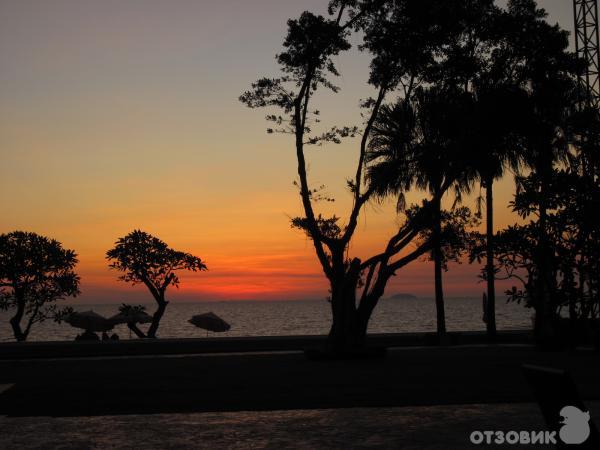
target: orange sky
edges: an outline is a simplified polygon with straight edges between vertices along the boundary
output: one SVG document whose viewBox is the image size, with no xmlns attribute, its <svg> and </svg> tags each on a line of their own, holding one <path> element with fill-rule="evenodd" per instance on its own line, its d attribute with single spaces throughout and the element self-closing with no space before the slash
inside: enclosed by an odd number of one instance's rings
<svg viewBox="0 0 600 450">
<path fill-rule="evenodd" d="M 54 237 L 79 253 L 83 302 L 116 302 L 149 299 L 142 288 L 133 289 L 116 281 L 117 273 L 108 270 L 104 255 L 117 238 L 138 227 L 157 236 L 176 248 L 191 252 L 205 259 L 210 272 L 182 275 L 181 289 L 170 296 L 181 300 L 325 298 L 328 288 L 314 257 L 312 246 L 300 232 L 290 229 L 289 218 L 300 213 L 299 198 L 292 183 L 296 172 L 292 141 L 286 136 L 270 136 L 265 133 L 264 111 L 248 111 L 236 98 L 257 77 L 277 74 L 273 56 L 279 51 L 287 18 L 297 16 L 302 9 L 324 10 L 325 1 L 259 0 L 251 2 L 230 0 L 218 2 L 139 0 L 94 2 L 88 0 L 0 1 L 0 232 L 23 229 Z M 320 96 L 317 103 L 327 124 L 360 124 L 358 101 L 371 93 L 365 86 L 368 59 L 353 52 L 339 58 L 341 94 Z M 343 187 L 356 162 L 356 142 L 309 150 L 310 178 L 314 186 L 327 184 L 327 192 L 338 199 L 332 209 L 346 218 L 350 200 Z M 352 251 L 363 257 L 380 249 L 397 221 L 391 206 L 369 206 L 362 219 Z M 400 271 L 388 291 L 433 296 L 432 267 L 420 261 Z M 479 267 L 453 266 L 445 278 L 447 295 L 479 294 L 484 288 L 476 279 Z M 499 185 L 495 196 L 498 228 L 517 220 L 507 209 L 513 186 L 509 178 Z M 569 28 L 564 2 L 549 1 L 542 3 Z"/>
</svg>

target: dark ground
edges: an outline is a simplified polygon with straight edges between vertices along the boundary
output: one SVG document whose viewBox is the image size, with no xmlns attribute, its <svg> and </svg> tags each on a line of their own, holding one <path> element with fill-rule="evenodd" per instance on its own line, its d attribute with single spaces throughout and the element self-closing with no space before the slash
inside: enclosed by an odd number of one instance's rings
<svg viewBox="0 0 600 450">
<path fill-rule="evenodd" d="M 141 449 L 147 450 L 218 449 L 398 449 L 423 450 L 494 449 L 520 448 L 533 449 L 552 449 L 553 445 L 475 445 L 470 443 L 470 433 L 480 430 L 545 430 L 545 425 L 537 404 L 509 404 L 451 405 L 416 407 L 373 408 L 346 408 L 311 410 L 214 412 L 175 414 L 98 416 L 78 417 L 0 417 L 0 449 L 72 450 Z M 587 403 L 592 417 L 600 417 L 600 402 Z"/>
<path fill-rule="evenodd" d="M 15 383 L 14 387 L 0 396 L 0 415 L 17 416 L 68 416 L 268 410 L 362 407 L 384 407 L 528 402 L 534 401 L 520 368 L 523 363 L 534 364 L 570 370 L 583 400 L 600 400 L 600 353 L 590 350 L 540 352 L 529 346 L 458 346 L 390 349 L 387 358 L 378 360 L 332 361 L 308 361 L 301 352 L 274 353 L 212 354 L 169 357 L 165 356 L 7 360 L 0 360 L 0 383 Z"/>
</svg>

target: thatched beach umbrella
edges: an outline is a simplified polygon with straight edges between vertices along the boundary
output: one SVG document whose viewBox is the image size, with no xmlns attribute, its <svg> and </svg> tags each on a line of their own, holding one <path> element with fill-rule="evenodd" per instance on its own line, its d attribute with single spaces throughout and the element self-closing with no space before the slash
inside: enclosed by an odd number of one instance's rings
<svg viewBox="0 0 600 450">
<path fill-rule="evenodd" d="M 143 311 L 137 311 L 132 309 L 128 311 L 123 311 L 113 316 L 108 319 L 111 323 L 115 324 L 130 323 L 138 323 L 143 324 L 152 322 L 152 316 Z"/>
<path fill-rule="evenodd" d="M 223 332 L 227 331 L 231 328 L 229 324 L 224 320 L 212 312 L 202 314 L 193 316 L 188 322 L 200 328 L 207 330 L 207 336 L 209 331 L 218 332 Z"/>
<path fill-rule="evenodd" d="M 107 319 L 91 310 L 88 311 L 71 313 L 65 320 L 65 322 L 69 323 L 71 326 L 94 332 L 105 331 L 111 330 L 113 328 L 113 324 Z"/>
<path fill-rule="evenodd" d="M 153 321 L 153 317 L 146 313 L 144 305 L 130 305 L 123 303 L 119 308 L 119 313 L 108 319 L 111 323 L 116 324 L 126 323 L 129 329 L 129 335 L 130 339 L 132 330 L 140 337 L 144 334 L 137 328 L 137 324 L 151 323 Z"/>
</svg>

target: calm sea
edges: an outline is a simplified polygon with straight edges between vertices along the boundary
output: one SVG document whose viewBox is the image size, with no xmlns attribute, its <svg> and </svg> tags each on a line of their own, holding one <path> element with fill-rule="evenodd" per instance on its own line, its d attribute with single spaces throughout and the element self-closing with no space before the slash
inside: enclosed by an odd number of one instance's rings
<svg viewBox="0 0 600 450">
<path fill-rule="evenodd" d="M 187 322 L 193 315 L 212 311 L 232 325 L 230 331 L 217 334 L 222 337 L 296 335 L 323 335 L 328 332 L 331 318 L 330 305 L 325 301 L 241 301 L 194 303 L 170 303 L 160 325 L 158 336 L 165 338 L 189 338 L 206 336 L 206 332 Z M 434 300 L 430 298 L 382 300 L 376 308 L 369 327 L 369 333 L 387 333 L 435 331 L 435 309 Z M 447 327 L 451 331 L 473 331 L 486 329 L 482 319 L 481 298 L 446 298 Z M 497 325 L 500 330 L 531 328 L 531 311 L 520 305 L 506 302 L 500 299 L 497 303 Z M 72 340 L 81 330 L 73 328 L 66 323 L 58 324 L 52 321 L 48 321 L 35 325 L 28 340 L 41 341 Z M 107 317 L 117 313 L 118 304 L 83 305 L 72 305 L 79 311 L 92 310 Z M 0 341 L 12 341 L 13 337 L 9 323 L 10 312 L 0 312 Z M 122 339 L 130 337 L 127 325 L 117 325 L 114 330 Z M 153 313 L 153 304 L 146 307 L 149 313 Z M 210 332 L 210 336 L 218 335 Z"/>
</svg>

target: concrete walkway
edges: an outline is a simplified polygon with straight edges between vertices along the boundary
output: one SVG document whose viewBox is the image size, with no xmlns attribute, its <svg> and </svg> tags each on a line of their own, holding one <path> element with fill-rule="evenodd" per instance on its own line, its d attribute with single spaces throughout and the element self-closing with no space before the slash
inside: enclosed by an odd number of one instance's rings
<svg viewBox="0 0 600 450">
<path fill-rule="evenodd" d="M 304 410 L 135 415 L 80 417 L 23 417 L 17 418 L 0 416 L 0 449 L 60 449 L 64 450 L 109 449 L 279 449 L 287 448 L 310 449 L 396 448 L 413 449 L 436 449 L 501 448 L 493 445 L 477 446 L 470 444 L 470 433 L 477 430 L 514 431 L 544 431 L 543 420 L 536 404 L 520 404 L 487 404 L 384 408 L 360 408 Z M 587 403 L 592 418 L 597 424 L 600 417 L 600 402 Z M 528 449 L 553 447 L 527 445 Z"/>
<path fill-rule="evenodd" d="M 600 359 L 595 351 L 540 352 L 528 347 L 513 346 L 473 347 L 443 347 L 394 349 L 382 360 L 308 361 L 302 353 L 222 354 L 170 357 L 73 358 L 0 361 L 0 383 L 15 383 L 14 387 L 3 393 L 0 399 L 0 415 L 17 416 L 99 416 L 125 414 L 194 413 L 226 411 L 317 409 L 362 407 L 398 407 L 467 404 L 533 402 L 534 398 L 521 369 L 522 363 L 569 370 L 583 399 L 600 400 Z"/>
</svg>

